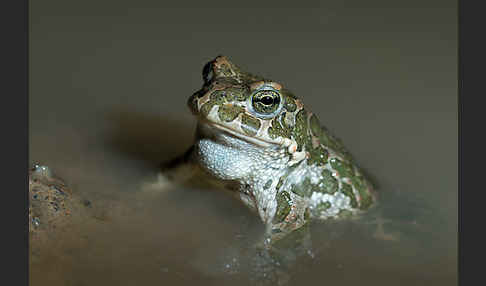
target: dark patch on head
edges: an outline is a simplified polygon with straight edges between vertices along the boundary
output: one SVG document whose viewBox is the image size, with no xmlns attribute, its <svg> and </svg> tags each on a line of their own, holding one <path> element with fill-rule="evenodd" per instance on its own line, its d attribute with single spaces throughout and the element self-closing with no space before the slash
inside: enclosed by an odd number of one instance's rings
<svg viewBox="0 0 486 286">
<path fill-rule="evenodd" d="M 261 125 L 260 121 L 246 114 L 243 114 L 241 122 L 241 127 L 244 132 L 249 135 L 252 136 L 256 135 Z"/>
<path fill-rule="evenodd" d="M 218 116 L 221 121 L 227 122 L 231 122 L 237 118 L 240 113 L 244 112 L 244 108 L 242 107 L 231 105 L 224 104 L 219 107 L 218 114 Z"/>
</svg>

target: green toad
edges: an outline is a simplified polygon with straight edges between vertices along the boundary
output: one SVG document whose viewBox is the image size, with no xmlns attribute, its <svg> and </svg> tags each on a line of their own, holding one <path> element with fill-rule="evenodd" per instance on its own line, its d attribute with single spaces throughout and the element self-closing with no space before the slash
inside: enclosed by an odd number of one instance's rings
<svg viewBox="0 0 486 286">
<path fill-rule="evenodd" d="M 376 200 L 371 186 L 339 139 L 335 137 L 324 127 L 320 123 L 316 115 L 304 106 L 303 102 L 281 84 L 243 71 L 224 56 L 219 56 L 204 66 L 203 73 L 204 86 L 189 98 L 188 105 L 198 121 L 195 143 L 185 157 L 184 161 L 195 164 L 218 181 L 235 183 L 239 197 L 244 203 L 257 212 L 266 227 L 266 240 L 271 243 L 302 227 L 311 219 L 324 219 L 346 217 L 360 212 L 370 207 Z"/>
</svg>

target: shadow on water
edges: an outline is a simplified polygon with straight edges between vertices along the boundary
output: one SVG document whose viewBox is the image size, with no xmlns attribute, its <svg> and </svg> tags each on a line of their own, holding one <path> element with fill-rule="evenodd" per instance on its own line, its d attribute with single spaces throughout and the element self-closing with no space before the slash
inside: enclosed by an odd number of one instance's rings
<svg viewBox="0 0 486 286">
<path fill-rule="evenodd" d="M 110 129 L 107 136 L 107 142 L 112 148 L 123 156 L 127 156 L 133 159 L 144 161 L 155 167 L 162 162 L 169 160 L 183 153 L 189 148 L 192 143 L 194 130 L 194 126 L 188 122 L 180 119 L 163 114 L 157 115 L 129 110 L 112 109 L 106 113 L 106 118 L 109 123 Z"/>
</svg>

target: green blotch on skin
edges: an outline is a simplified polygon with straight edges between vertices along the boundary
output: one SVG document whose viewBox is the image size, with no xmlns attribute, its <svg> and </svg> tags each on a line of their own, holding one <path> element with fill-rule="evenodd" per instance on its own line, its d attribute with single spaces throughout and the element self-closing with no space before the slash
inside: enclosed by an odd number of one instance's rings
<svg viewBox="0 0 486 286">
<path fill-rule="evenodd" d="M 268 180 L 265 184 L 263 188 L 265 189 L 265 190 L 270 188 L 272 184 L 272 180 Z"/>
<path fill-rule="evenodd" d="M 354 177 L 354 172 L 351 165 L 336 158 L 333 158 L 329 160 L 332 167 L 333 168 L 338 171 L 338 172 L 341 177 L 345 177 L 350 178 Z"/>
<path fill-rule="evenodd" d="M 226 64 L 222 64 L 218 67 L 220 68 L 216 70 L 217 75 L 220 76 L 229 77 L 233 75 L 231 68 L 227 65 Z"/>
<path fill-rule="evenodd" d="M 347 210 L 343 210 L 345 209 L 342 210 L 341 209 L 337 215 L 337 217 L 342 218 L 349 218 L 353 216 L 353 213 L 351 211 Z"/>
<path fill-rule="evenodd" d="M 313 163 L 313 159 L 312 156 L 316 154 L 315 153 L 312 142 L 312 136 L 309 134 L 308 133 L 306 137 L 305 135 L 305 149 L 309 154 L 310 157 L 308 161 L 307 159 L 307 164 L 310 165 Z"/>
<path fill-rule="evenodd" d="M 238 101 L 244 101 L 247 99 L 248 95 L 248 91 L 243 88 L 230 88 L 229 90 L 228 88 L 228 93 L 231 94 L 231 98 L 235 99 Z"/>
<path fill-rule="evenodd" d="M 230 87 L 222 90 L 216 90 L 211 93 L 211 100 L 221 100 L 221 102 L 230 103 L 236 100 L 239 101 L 243 101 L 247 99 L 246 89 L 243 87 Z M 233 85 L 237 83 L 232 83 Z"/>
<path fill-rule="evenodd" d="M 321 143 L 322 144 L 331 148 L 335 147 L 331 142 L 330 137 L 329 139 L 328 131 L 325 127 L 321 127 L 321 131 L 320 134 L 319 139 Z"/>
<path fill-rule="evenodd" d="M 360 209 L 366 209 L 370 206 L 371 206 L 373 202 L 373 198 L 367 185 L 364 178 L 361 176 L 355 176 L 351 178 L 351 180 L 353 184 L 358 191 L 360 195 Z"/>
<path fill-rule="evenodd" d="M 318 204 L 317 205 L 315 209 L 315 213 L 316 211 L 319 216 L 321 212 L 324 212 L 328 210 L 331 206 L 330 202 L 322 202 Z"/>
<path fill-rule="evenodd" d="M 348 197 L 350 198 L 350 203 L 353 208 L 357 208 L 358 204 L 354 194 L 352 188 L 349 184 L 345 183 L 343 183 L 342 186 L 342 193 Z"/>
<path fill-rule="evenodd" d="M 294 99 L 293 98 L 289 96 L 285 96 L 284 98 L 285 102 L 285 109 L 290 112 L 294 112 L 296 110 L 297 106 Z"/>
<path fill-rule="evenodd" d="M 276 128 L 271 127 L 268 129 L 268 133 L 270 137 L 270 138 L 275 139 L 279 136 L 279 135 L 275 129 Z"/>
<path fill-rule="evenodd" d="M 321 132 L 319 138 L 320 142 L 324 145 L 338 153 L 348 161 L 352 161 L 352 157 L 351 155 L 344 146 L 344 145 L 341 140 L 332 135 L 329 130 L 325 127 L 321 125 Z"/>
<path fill-rule="evenodd" d="M 324 166 L 327 162 L 328 156 L 328 151 L 326 150 L 320 145 L 315 148 L 314 148 L 309 144 L 307 144 L 306 150 L 308 150 L 310 156 L 306 163 L 309 165 L 316 164 L 320 166 Z"/>
<path fill-rule="evenodd" d="M 261 81 L 265 81 L 265 79 L 263 77 L 246 72 L 244 72 L 240 70 L 239 75 L 239 77 L 240 79 L 248 84 L 250 84 L 254 82 Z M 271 80 L 266 80 L 269 81 Z"/>
<path fill-rule="evenodd" d="M 294 138 L 297 143 L 297 150 L 298 152 L 302 151 L 302 148 L 305 144 L 305 142 L 308 136 L 307 132 L 308 128 L 306 118 L 307 112 L 303 109 L 297 113 L 295 120 L 295 125 L 292 134 Z"/>
<path fill-rule="evenodd" d="M 340 138 L 335 138 L 335 144 L 337 149 L 336 150 L 347 160 L 351 162 L 353 161 L 352 155 L 349 152 L 345 147 L 343 143 Z"/>
<path fill-rule="evenodd" d="M 373 204 L 373 200 L 372 196 L 367 196 L 363 198 L 362 199 L 360 202 L 360 210 L 361 208 L 363 210 L 368 208 Z"/>
<path fill-rule="evenodd" d="M 316 146 L 318 147 L 313 148 L 313 137 L 310 133 L 307 137 L 306 144 L 306 150 L 309 154 L 309 159 L 307 160 L 307 164 L 310 165 L 316 164 L 320 166 L 326 165 L 328 157 L 328 151 L 320 144 Z M 311 131 L 314 135 L 314 136 L 318 137 L 313 130 L 313 125 L 317 124 L 318 129 L 320 130 L 319 122 L 316 123 L 317 118 L 315 115 L 311 115 L 309 123 L 310 123 L 310 127 Z"/>
<path fill-rule="evenodd" d="M 305 178 L 301 184 L 297 185 L 295 184 L 291 186 L 291 191 L 296 194 L 302 197 L 310 197 L 312 193 L 313 189 L 316 189 L 316 186 L 312 184 L 309 178 Z"/>
<path fill-rule="evenodd" d="M 310 128 L 312 132 L 313 135 L 319 138 L 323 132 L 322 128 L 321 127 L 320 123 L 317 117 L 313 114 L 310 118 L 309 124 L 310 122 Z"/>
<path fill-rule="evenodd" d="M 207 117 L 213 107 L 216 105 L 221 105 L 225 102 L 224 97 L 222 97 L 220 93 L 223 91 L 216 91 L 210 94 L 210 100 L 201 106 L 201 114 Z"/>
<path fill-rule="evenodd" d="M 234 92 L 231 91 L 234 89 L 224 89 L 226 90 L 222 91 L 221 96 L 224 97 L 225 101 L 226 102 L 230 102 L 234 101 L 235 95 L 234 97 Z"/>
<path fill-rule="evenodd" d="M 280 116 L 280 122 L 283 128 L 288 131 L 289 137 L 290 135 L 290 133 L 293 126 L 293 114 L 288 112 L 282 112 L 282 113 Z"/>
<path fill-rule="evenodd" d="M 328 170 L 323 170 L 321 174 L 322 175 L 321 182 L 323 186 L 318 190 L 324 193 L 334 194 L 338 189 L 338 181 L 333 177 L 331 172 Z"/>
<path fill-rule="evenodd" d="M 250 116 L 246 114 L 243 114 L 242 118 L 241 127 L 244 132 L 248 135 L 252 136 L 256 135 L 261 125 L 260 120 L 257 119 Z"/>
<path fill-rule="evenodd" d="M 230 87 L 220 90 L 216 90 L 212 92 L 210 96 L 211 100 L 219 100 L 222 102 L 226 103 L 230 103 L 236 100 L 237 101 L 245 101 L 248 97 L 248 88 L 241 86 L 237 86 L 235 87 Z M 227 82 L 228 85 L 235 85 L 238 83 L 237 82 L 227 79 L 225 80 L 220 80 L 220 82 Z"/>
<path fill-rule="evenodd" d="M 274 139 L 280 136 L 282 137 L 289 138 L 290 138 L 290 130 L 282 126 L 279 121 L 278 118 L 274 118 L 271 123 L 271 127 L 268 129 L 268 133 L 270 137 L 270 138 Z"/>
<path fill-rule="evenodd" d="M 224 96 L 225 98 L 225 91 L 223 90 L 216 90 L 212 92 L 211 92 L 210 96 L 210 100 L 214 100 L 223 99 Z"/>
<path fill-rule="evenodd" d="M 240 113 L 244 112 L 244 108 L 239 106 L 229 105 L 226 104 L 221 106 L 220 107 L 218 111 L 218 116 L 221 121 L 228 122 L 235 120 Z"/>
<path fill-rule="evenodd" d="M 283 192 L 277 193 L 276 197 L 277 203 L 277 208 L 275 216 L 273 220 L 273 223 L 279 223 L 283 221 L 291 211 L 291 200 L 290 195 L 288 192 L 284 191 Z"/>
<path fill-rule="evenodd" d="M 211 109 L 216 105 L 214 104 L 216 103 L 209 101 L 202 105 L 202 106 L 200 110 L 200 113 L 206 117 L 210 113 Z"/>
</svg>

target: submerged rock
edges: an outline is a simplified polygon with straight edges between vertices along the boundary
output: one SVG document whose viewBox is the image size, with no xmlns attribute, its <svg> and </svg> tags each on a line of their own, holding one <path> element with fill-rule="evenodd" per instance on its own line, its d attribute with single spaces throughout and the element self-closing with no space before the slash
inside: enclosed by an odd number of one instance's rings
<svg viewBox="0 0 486 286">
<path fill-rule="evenodd" d="M 29 170 L 29 235 L 31 253 L 35 255 L 42 249 L 51 244 L 62 239 L 74 226 L 82 220 L 89 217 L 87 211 L 91 206 L 91 202 L 82 199 L 75 195 L 65 182 L 59 178 L 55 177 L 49 167 L 36 164 Z"/>
</svg>

